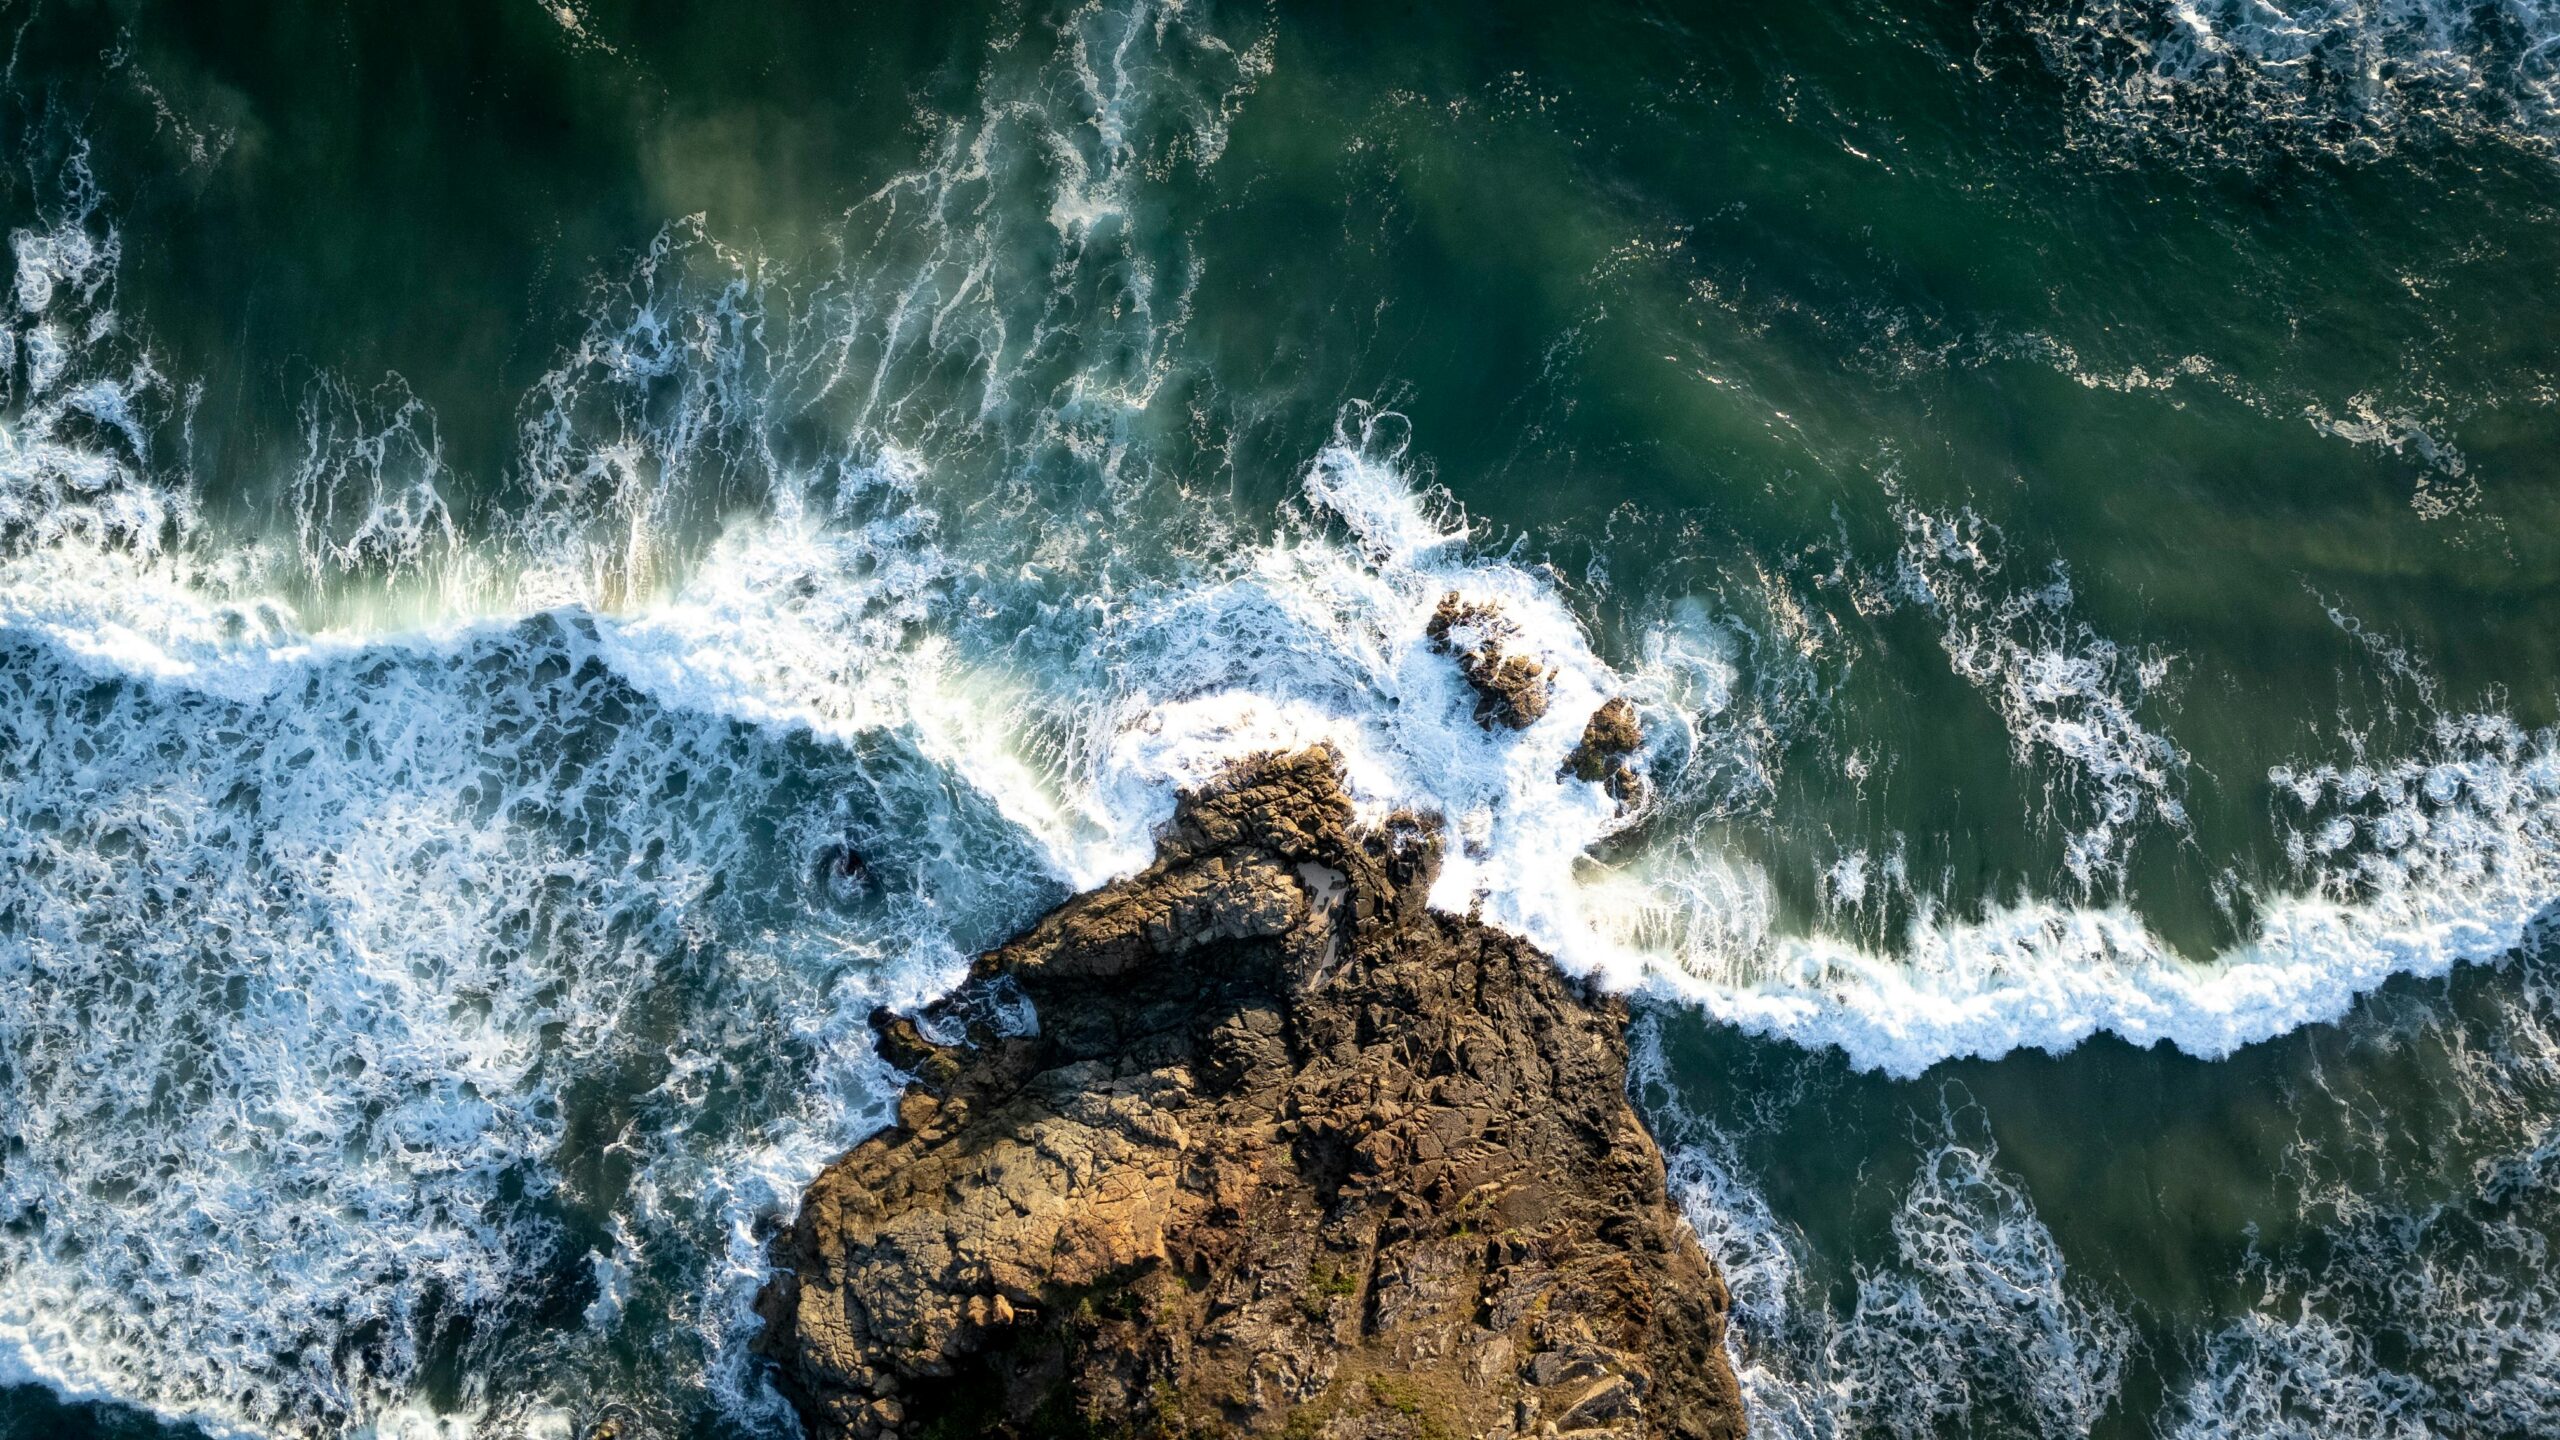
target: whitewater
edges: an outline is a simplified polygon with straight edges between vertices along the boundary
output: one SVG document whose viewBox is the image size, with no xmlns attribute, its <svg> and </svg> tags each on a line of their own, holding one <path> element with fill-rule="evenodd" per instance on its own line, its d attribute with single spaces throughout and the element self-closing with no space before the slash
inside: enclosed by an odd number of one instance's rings
<svg viewBox="0 0 2560 1440">
<path fill-rule="evenodd" d="M 747 1080 L 714 1038 L 742 1004 L 800 1050 L 781 1112 L 717 1138 L 640 1117 L 638 1193 L 678 1182 L 721 1218 L 712 1292 L 691 1303 L 715 1384 L 751 1408 L 741 1344 L 762 1263 L 754 1220 L 787 1205 L 828 1156 L 883 1118 L 892 1083 L 868 1048 L 869 1008 L 922 1003 L 1038 904 L 1137 868 L 1179 790 L 1254 752 L 1324 742 L 1339 748 L 1362 806 L 1437 814 L 1455 841 L 1432 903 L 1517 930 L 1571 967 L 1893 1075 L 2026 1047 L 2062 1051 L 2102 1030 L 2211 1057 L 2342 1014 L 2370 988 L 2511 951 L 2559 884 L 2560 763 L 2549 741 L 2494 717 L 2447 718 L 2439 754 L 2280 773 L 2316 884 L 2272 899 L 2251 944 L 2201 961 L 2177 955 L 2126 908 L 2031 900 L 1970 920 L 1924 918 L 1895 953 L 1775 929 L 1749 906 L 1755 877 L 1690 845 L 1617 842 L 1642 821 L 1563 769 L 1586 715 L 1612 694 L 1639 700 L 1659 804 L 1677 804 L 1686 756 L 1712 744 L 1729 674 L 1714 626 L 1687 606 L 1621 669 L 1594 656 L 1564 596 L 1533 567 L 1477 553 L 1451 503 L 1411 485 L 1393 416 L 1377 416 L 1311 461 L 1300 522 L 1209 576 L 1144 584 L 1076 618 L 1081 660 L 1054 677 L 971 664 L 932 629 L 939 523 L 915 501 L 917 461 L 893 454 L 838 494 L 881 514 L 852 525 L 793 505 L 724 533 L 670 598 L 622 613 L 575 604 L 388 633 L 302 632 L 279 600 L 210 601 L 176 560 L 57 539 L 0 571 L 0 628 L 10 649 L 10 997 L 0 1022 L 24 1094 L 11 1212 L 118 1245 L 69 1256 L 12 1240 L 9 1373 L 250 1434 L 352 1412 L 396 1418 L 405 1395 L 261 1374 L 260 1358 L 386 1319 L 397 1336 L 433 1305 L 494 1308 L 564 1237 L 487 1220 L 492 1194 L 572 1183 L 551 1170 L 582 1069 L 668 1046 L 653 1098 L 692 1104 Z M 1556 682 L 1550 714 L 1518 735 L 1488 733 L 1422 625 L 1447 592 L 1499 603 Z M 2017 688 L 2025 744 L 2093 701 L 2084 674 L 2024 640 L 1985 664 L 1986 683 Z M 591 1262 L 596 1322 L 614 1320 L 632 1251 L 669 1244 L 647 1202 Z M 651 1016 L 641 974 L 696 965 L 714 938 L 732 946 L 688 1013 Z M 812 925 L 845 851 L 863 855 L 876 913 Z M 1074 706 L 1056 749 L 1019 748 L 1024 712 Z M 2160 783 L 2091 750 L 2098 785 Z M 207 1327 L 169 1364 L 170 1316 Z M 149 502 L 89 486 L 103 516 Z M 421 1357 L 392 1353 L 360 1368 L 398 1377 Z"/>
<path fill-rule="evenodd" d="M 1153 468 L 1132 421 L 1181 377 L 1199 262 L 1182 238 L 1141 234 L 1168 169 L 1206 169 L 1274 59 L 1268 36 L 1145 5 L 1081 8 L 1036 80 L 933 136 L 924 166 L 863 199 L 843 270 L 793 277 L 677 221 L 601 292 L 587 332 L 523 403 L 518 469 L 495 519 L 464 517 L 427 408 L 400 384 L 315 386 L 277 528 L 229 530 L 158 437 L 187 419 L 189 391 L 116 306 L 123 237 L 83 157 L 63 166 L 53 224 L 14 232 L 0 475 L 0 1071 L 19 1106 L 0 1155 L 0 1380 L 134 1405 L 219 1435 L 582 1433 L 570 1387 L 511 1392 L 509 1369 L 703 1393 L 746 1425 L 782 1414 L 745 1350 L 770 1226 L 826 1161 L 886 1118 L 897 1080 L 871 1050 L 871 1011 L 922 1004 L 1046 905 L 1141 866 L 1179 791 L 1263 750 L 1330 743 L 1364 812 L 1436 815 L 1451 842 L 1431 903 L 1494 923 L 1645 1002 L 1892 1078 L 2109 1036 L 2210 1060 L 2343 1018 L 2389 982 L 2506 963 L 2560 899 L 2560 737 L 2493 711 L 2433 714 L 2423 748 L 2373 755 L 2351 729 L 2265 775 L 2285 873 L 2231 881 L 2245 939 L 2195 955 L 2157 934 L 2125 890 L 2131 848 L 2184 835 L 2189 760 L 2160 718 L 2180 657 L 2119 644 L 2082 618 L 2069 570 L 1977 515 L 1893 497 L 1903 544 L 1842 577 L 1869 607 L 1917 618 L 2038 780 L 2055 846 L 2049 889 L 1977 898 L 1909 868 L 1891 836 L 1848 837 L 1812 885 L 1826 908 L 1811 924 L 1782 913 L 1774 878 L 1721 838 L 1773 741 L 1738 717 L 1739 656 L 1819 640 L 1633 574 L 1571 576 L 1461 503 L 1392 399 L 1352 398 L 1276 506 L 1226 517 Z M 2066 1282 L 2060 1251 L 1961 1095 L 1949 1099 L 1894 1214 L 1895 1262 L 1860 1274 L 1851 1317 L 1832 1317 L 1736 1145 L 1663 1088 L 1654 1101 L 1694 1223 L 1734 1276 L 1748 1395 L 1767 1434 L 1848 1434 L 1920 1355 L 2027 1378 L 2014 1403 L 2040 1433 L 2084 1432 L 2115 1398 L 2133 1340 L 2118 1308 Z M 2358 1344 L 2307 1310 L 2217 1334 L 2183 1434 L 2252 1405 L 2253 1377 L 2281 1373 L 2382 1435 L 2423 1404 L 2351 1390 Z M 1553 705 L 1526 730 L 1490 732 L 1423 625 L 1446 594 L 1497 605 L 1553 680 Z M 1589 714 L 1621 695 L 1642 714 L 1649 799 L 1630 811 L 1564 769 Z M 2244 41 L 2269 74 L 2292 62 L 2281 27 L 2220 28 L 2184 6 L 2168 63 L 2222 75 Z M 1085 493 L 971 489 L 980 460 L 1070 453 L 1095 477 Z M 2366 1217 L 2365 1244 L 2403 1272 L 2427 1268 L 2401 1217 Z M 1028 207 L 990 199 L 989 177 L 1036 152 L 1046 186 Z M 2517 1335 L 2557 1312 L 2538 1271 L 2504 1322 Z M 2508 80 L 2538 136 L 2552 113 L 2547 74 Z M 810 448 L 794 427 L 810 414 L 849 415 L 848 441 Z M 2516 1164 L 2548 1164 L 2545 1132 L 2497 1139 Z M 2126 80 L 2100 115 L 2121 129 L 2148 92 Z M 2383 6 L 2378 56 L 2425 27 Z M 2505 1043 L 2549 1058 L 2529 1006 Z M 2508 6 L 2546 54 L 2548 18 Z M 618 1344 L 659 1337 L 645 1375 Z M 426 1374 L 470 1377 L 429 1405 Z"/>
</svg>

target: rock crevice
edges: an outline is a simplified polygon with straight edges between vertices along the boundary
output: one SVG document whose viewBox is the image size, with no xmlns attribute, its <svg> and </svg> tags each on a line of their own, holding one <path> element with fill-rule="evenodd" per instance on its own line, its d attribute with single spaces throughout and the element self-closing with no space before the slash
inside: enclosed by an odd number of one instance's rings
<svg viewBox="0 0 2560 1440">
<path fill-rule="evenodd" d="M 813 1436 L 1126 1435 L 1741 1437 L 1745 1428 L 1722 1342 L 1727 1293 L 1667 1196 L 1661 1157 L 1626 1101 L 1623 1007 L 1576 985 L 1525 942 L 1423 905 L 1440 853 L 1436 830 L 1411 816 L 1357 826 L 1328 750 L 1263 758 L 1182 801 L 1149 870 L 1066 904 L 976 964 L 971 980 L 926 1018 L 880 1017 L 882 1053 L 914 1076 L 893 1128 L 865 1142 L 818 1178 L 777 1248 L 762 1346 Z M 995 987 L 1016 987 L 1037 1012 L 1037 1033 L 1008 1033 L 985 1020 Z M 966 1024 L 964 1043 L 930 1041 Z"/>
</svg>

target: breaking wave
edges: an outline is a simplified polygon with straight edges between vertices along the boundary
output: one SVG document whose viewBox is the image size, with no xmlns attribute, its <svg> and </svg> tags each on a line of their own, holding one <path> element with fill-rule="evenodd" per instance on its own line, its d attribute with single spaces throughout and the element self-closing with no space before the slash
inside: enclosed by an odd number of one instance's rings
<svg viewBox="0 0 2560 1440">
<path fill-rule="evenodd" d="M 1464 514 L 1408 477 L 1397 416 L 1355 415 L 1269 543 L 1051 612 L 1029 634 L 1047 669 L 976 651 L 945 619 L 964 582 L 919 460 L 894 448 L 808 474 L 714 536 L 664 597 L 617 614 L 579 605 L 383 638 L 309 634 L 275 601 L 209 599 L 132 524 L 83 519 L 23 548 L 0 577 L 8 678 L 7 967 L 0 1047 L 29 1106 L 14 1135 L 1 1237 L 12 1371 L 223 1423 L 285 1430 L 394 1415 L 434 1356 L 463 1353 L 483 1376 L 517 1343 L 590 1348 L 622 1324 L 691 1337 L 669 1362 L 739 1408 L 759 1404 L 739 1343 L 762 1260 L 756 1230 L 832 1152 L 878 1120 L 887 1090 L 861 1024 L 872 1004 L 928 994 L 1045 899 L 1139 864 L 1175 790 L 1250 752 L 1324 738 L 1343 750 L 1361 802 L 1438 812 L 1454 841 L 1433 902 L 1520 930 L 1573 967 L 1672 992 L 1726 1020 L 1908 1075 L 1950 1056 L 2069 1046 L 2102 1028 L 2211 1055 L 2337 1013 L 2387 976 L 2497 957 L 2550 898 L 2560 764 L 2549 740 L 2487 716 L 2444 722 L 2435 753 L 2392 763 L 2279 771 L 2304 885 L 2265 904 L 2252 945 L 2201 964 L 2173 953 L 2126 907 L 2031 903 L 1972 920 L 1925 916 L 1892 955 L 1752 924 L 1740 861 L 1712 871 L 1562 768 L 1586 715 L 1612 693 L 1639 700 L 1660 795 L 1713 747 L 1733 676 L 1693 612 L 1677 612 L 1623 671 L 1600 660 L 1560 586 L 1532 567 L 1476 552 Z M 1897 1266 L 1860 1277 L 1857 1315 L 1806 1353 L 1829 1388 L 1760 1375 L 1754 1397 L 1779 1416 L 1929 1360 L 1953 1387 L 1913 1413 L 1952 1416 L 1991 1406 L 2062 1434 L 2103 1408 L 2121 1358 L 2122 1326 L 2076 1298 L 1983 1144 L 1951 1140 L 1929 1156 L 1896 1223 Z M 1991 695 L 2029 752 L 2053 751 L 2102 861 L 2129 803 L 2158 808 L 2173 767 L 2117 687 L 2148 682 L 2055 616 L 2068 597 L 2047 588 L 2017 602 L 1947 604 L 1950 661 Z M 1555 706 L 1524 732 L 1488 733 L 1422 623 L 1446 592 L 1498 603 L 1554 679 Z M 79 471 L 53 450 L 30 480 L 111 515 L 183 513 L 119 461 Z M 1784 1283 L 1784 1249 L 1743 1233 L 1719 1241 L 1744 1295 Z M 1978 1307 L 1982 1276 L 2041 1302 L 2036 1323 Z M 1915 567 L 1966 553 L 1939 524 L 1914 518 Z M 1722 1194 L 1702 1149 L 1682 1163 L 1698 1194 Z M 565 1340 L 530 1321 L 564 1311 L 590 1318 Z M 1732 1225 L 1755 1213 L 1737 1191 L 1716 1210 Z M 1944 596 L 1964 567 L 1909 585 Z M 42 434 L 43 390 L 15 435 Z M 1983 1374 L 2038 1376 L 1986 1395 Z"/>
<path fill-rule="evenodd" d="M 2083 143 L 2095 152 L 2253 168 L 2274 153 L 2362 162 L 2436 139 L 2486 138 L 2548 156 L 2560 142 L 2560 10 L 2542 0 L 2313 0 L 2281 5 L 2262 0 L 2081 0 L 2074 4 L 1995 11 L 2026 35 L 2048 69 L 2066 83 L 2078 103 Z"/>
<path fill-rule="evenodd" d="M 2117 644 L 2075 616 L 2068 571 L 2016 584 L 1998 532 L 1970 513 L 1899 509 L 1904 542 L 1879 602 L 1917 608 L 2042 785 L 2063 893 L 1963 909 L 1864 850 L 1838 857 L 1818 887 L 1843 912 L 1892 890 L 1918 917 L 1887 945 L 1779 923 L 1769 876 L 1708 840 L 1709 778 L 1760 764 L 1734 692 L 1752 628 L 1709 596 L 1665 596 L 1618 654 L 1594 643 L 1589 599 L 1521 549 L 1492 553 L 1457 500 L 1422 479 L 1402 416 L 1353 405 L 1275 514 L 1230 516 L 1191 502 L 1143 422 L 1184 371 L 1198 256 L 1148 217 L 1153 176 L 1209 163 L 1271 58 L 1267 33 L 1220 33 L 1177 6 L 1092 6 L 993 64 L 984 105 L 935 136 L 921 165 L 853 206 L 836 267 L 792 277 L 680 220 L 595 294 L 588 325 L 521 405 L 505 492 L 481 510 L 460 505 L 432 413 L 401 381 L 312 377 L 276 532 L 221 534 L 185 467 L 194 393 L 134 339 L 114 305 L 121 241 L 76 154 L 49 221 L 15 233 L 0 444 L 0 1072 L 21 1109 L 0 1131 L 0 1374 L 244 1431 L 571 1426 L 592 1394 L 703 1395 L 733 1416 L 773 1414 L 743 1350 L 766 1226 L 828 1158 L 880 1120 L 890 1089 L 864 1024 L 874 1005 L 920 1000 L 1046 903 L 1141 864 L 1177 790 L 1256 750 L 1331 741 L 1363 806 L 1435 812 L 1452 840 L 1432 902 L 1525 934 L 1568 966 L 1893 1075 L 2111 1032 L 2212 1057 L 2337 1014 L 2388 978 L 2499 958 L 2560 895 L 2560 742 L 2495 715 L 2446 715 L 2420 753 L 2271 772 L 2291 874 L 2251 898 L 2251 937 L 2218 957 L 2179 954 L 2118 894 L 2131 847 L 2182 826 L 2186 760 L 2158 713 L 2177 658 Z M 1734 1277 L 1754 1412 L 1785 1435 L 1998 1417 L 2042 1434 L 2082 1432 L 2121 1385 L 2127 1322 L 2081 1288 L 1969 1111 L 1951 1105 L 1845 1318 L 1817 1303 L 1799 1246 L 1708 1132 L 1674 1145 L 1692 1215 Z M 1535 724 L 1491 734 L 1424 622 L 1447 593 L 1497 605 L 1554 690 Z M 2218 1335 L 2188 1405 L 2199 1435 L 2338 1343 L 2315 1306 Z M 2174 85 L 2275 84 L 2343 44 L 2230 60 L 2247 26 L 2181 6 L 2152 53 Z M 1632 811 L 1564 769 L 1592 709 L 1622 694 L 1644 715 L 1650 800 Z M 2368 1228 L 2380 1272 L 2468 1304 L 2486 1283 L 2392 1246 L 2429 1217 Z M 2359 24 L 2466 46 L 2488 21 L 2423 24 L 2388 6 Z M 447 1419 L 416 1408 L 429 1373 L 465 1376 Z M 2549 97 L 2516 79 L 2515 123 L 2542 135 Z M 2373 124 L 2419 82 L 2395 77 L 2352 114 Z M 2540 1290 L 2487 1297 L 2538 1322 Z M 2471 1381 L 2413 1376 L 2436 1405 Z"/>
</svg>

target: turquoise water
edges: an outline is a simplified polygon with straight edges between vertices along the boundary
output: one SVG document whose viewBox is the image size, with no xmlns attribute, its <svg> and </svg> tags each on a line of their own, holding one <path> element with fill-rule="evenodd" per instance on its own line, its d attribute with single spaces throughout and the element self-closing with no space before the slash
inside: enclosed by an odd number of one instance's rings
<svg viewBox="0 0 2560 1440">
<path fill-rule="evenodd" d="M 13 258 L 0 456 L 0 1294 L 0 1434 L 509 1435 L 750 1435 L 788 1426 L 745 1350 L 764 1237 L 816 1169 L 885 1115 L 867 1013 L 937 993 L 975 952 L 1072 890 L 1138 864 L 1175 787 L 1257 747 L 1334 740 L 1366 804 L 1435 809 L 1458 841 L 1435 903 L 1482 913 L 1640 996 L 1638 1092 L 1698 1229 L 1736 1282 L 1735 1350 L 1761 1435 L 2537 1435 L 2557 1432 L 2560 1036 L 2541 925 L 2560 888 L 2559 527 L 2560 12 L 2538 1 L 1687 6 L 830 6 L 21 4 L 0 11 L 0 200 Z M 1420 624 L 1449 589 L 1498 601 L 1559 676 L 1548 723 L 1487 737 Z M 1592 705 L 1624 692 L 1646 716 L 1651 801 L 1629 816 L 1556 768 Z"/>
</svg>

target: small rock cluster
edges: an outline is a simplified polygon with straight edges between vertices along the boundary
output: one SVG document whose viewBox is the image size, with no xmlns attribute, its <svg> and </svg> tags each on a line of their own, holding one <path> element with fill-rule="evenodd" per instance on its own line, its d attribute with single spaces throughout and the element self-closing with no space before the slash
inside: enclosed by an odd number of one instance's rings
<svg viewBox="0 0 2560 1440">
<path fill-rule="evenodd" d="M 1476 695 L 1475 720 L 1489 730 L 1498 725 L 1523 730 L 1544 716 L 1552 705 L 1550 672 L 1534 661 L 1508 651 L 1518 629 L 1493 603 L 1468 598 L 1454 591 L 1443 596 L 1425 629 L 1433 648 L 1453 658 Z M 1641 805 L 1646 795 L 1644 778 L 1632 759 L 1643 740 L 1635 706 L 1621 697 L 1609 700 L 1589 718 L 1579 744 L 1568 758 L 1564 769 L 1581 780 L 1603 786 L 1624 813 Z"/>
<path fill-rule="evenodd" d="M 1523 730 L 1544 716 L 1550 706 L 1550 681 L 1546 669 L 1528 657 L 1507 653 L 1506 646 L 1517 634 L 1516 626 L 1491 603 L 1468 599 L 1453 591 L 1443 597 L 1425 628 L 1432 647 L 1455 658 L 1469 686 L 1477 692 L 1475 719 L 1488 728 L 1497 724 Z"/>
<path fill-rule="evenodd" d="M 1147 871 L 1071 901 L 977 963 L 970 981 L 923 1017 L 877 1020 L 883 1054 L 913 1076 L 893 1128 L 863 1143 L 814 1182 L 792 1227 L 777 1240 L 761 1347 L 813 1437 L 1290 1436 L 1302 1440 L 1460 1440 L 1464 1437 L 1740 1440 L 1744 1413 L 1723 1346 L 1727 1291 L 1667 1194 L 1661 1156 L 1626 1100 L 1623 1005 L 1567 978 L 1526 942 L 1423 905 L 1440 857 L 1437 831 L 1410 815 L 1358 827 L 1329 749 L 1266 757 L 1182 801 Z M 1038 1015 L 1036 1034 L 987 1020 L 1026 998 Z"/>
</svg>

